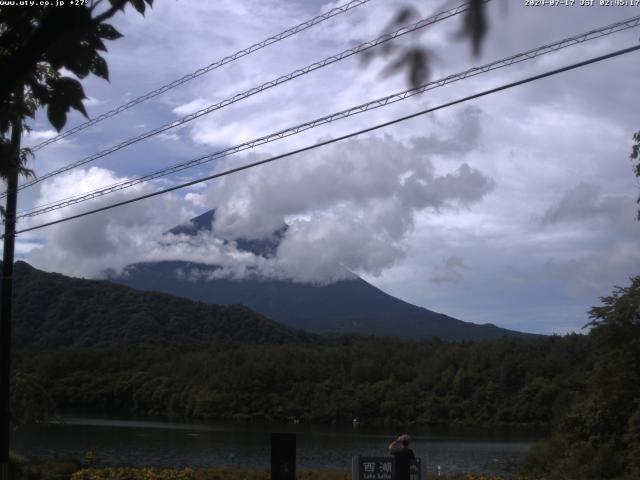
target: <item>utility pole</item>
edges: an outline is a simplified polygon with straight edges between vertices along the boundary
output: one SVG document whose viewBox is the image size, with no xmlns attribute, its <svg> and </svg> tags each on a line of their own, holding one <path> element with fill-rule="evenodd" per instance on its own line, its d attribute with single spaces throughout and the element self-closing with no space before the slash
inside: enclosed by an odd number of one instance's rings
<svg viewBox="0 0 640 480">
<path fill-rule="evenodd" d="M 7 183 L 7 198 L 6 202 L 3 259 L 0 298 L 0 428 L 0 480 L 9 480 L 9 447 L 10 425 L 10 386 L 11 364 L 11 326 L 13 281 L 15 234 L 18 178 L 18 169 L 20 162 L 20 151 L 22 128 L 22 118 L 17 112 L 11 124 L 11 154 L 13 158 L 5 159 L 9 164 Z M 14 105 L 16 112 L 20 111 L 23 95 L 20 91 L 16 96 Z"/>
</svg>

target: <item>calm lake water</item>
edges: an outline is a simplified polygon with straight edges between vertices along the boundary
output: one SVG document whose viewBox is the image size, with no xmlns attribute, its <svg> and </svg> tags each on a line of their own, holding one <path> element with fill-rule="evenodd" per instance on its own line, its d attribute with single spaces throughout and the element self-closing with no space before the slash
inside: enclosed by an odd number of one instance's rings
<svg viewBox="0 0 640 480">
<path fill-rule="evenodd" d="M 289 432 L 297 434 L 297 464 L 299 469 L 328 469 L 349 470 L 352 456 L 385 456 L 388 442 L 402 432 L 383 427 L 354 429 L 350 426 L 333 426 L 238 424 L 136 420 L 122 420 L 76 417 L 66 417 L 63 423 L 17 431 L 12 434 L 12 450 L 35 459 L 72 457 L 81 460 L 88 449 L 94 452 L 97 466 L 219 467 L 249 467 L 268 468 L 270 460 L 270 436 L 272 432 Z M 440 468 L 442 473 L 510 474 L 531 445 L 542 435 L 502 430 L 469 430 L 417 429 L 409 432 L 412 436 L 412 447 L 417 455 L 427 462 L 427 471 L 434 473 Z"/>
</svg>

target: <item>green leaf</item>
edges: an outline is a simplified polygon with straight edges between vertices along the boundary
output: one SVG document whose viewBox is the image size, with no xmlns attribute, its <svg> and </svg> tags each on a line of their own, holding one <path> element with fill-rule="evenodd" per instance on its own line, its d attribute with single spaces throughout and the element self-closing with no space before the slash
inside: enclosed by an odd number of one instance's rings
<svg viewBox="0 0 640 480">
<path fill-rule="evenodd" d="M 32 94 L 35 99 L 39 104 L 43 105 L 48 103 L 50 97 L 49 90 L 46 86 L 36 81 L 29 83 Z"/>
<path fill-rule="evenodd" d="M 62 93 L 66 96 L 72 97 L 75 96 L 81 99 L 85 98 L 82 86 L 79 81 L 73 78 L 69 77 L 60 77 L 60 78 L 51 80 L 49 83 L 54 90 L 54 94 L 58 93 Z"/>
<path fill-rule="evenodd" d="M 126 0 L 125 2 L 121 2 L 121 0 L 109 0 L 109 3 L 113 6 L 117 6 L 119 10 L 124 10 L 125 4 L 126 6 Z"/>
<path fill-rule="evenodd" d="M 95 50 L 85 45 L 77 48 L 72 63 L 64 66 L 72 71 L 76 75 L 81 78 L 83 78 L 89 75 L 92 62 L 95 55 Z"/>
<path fill-rule="evenodd" d="M 48 81 L 51 88 L 51 101 L 50 105 L 58 105 L 54 109 L 59 107 L 64 109 L 65 115 L 70 107 L 80 112 L 86 117 L 88 117 L 87 113 L 82 102 L 86 98 L 82 86 L 79 81 L 69 77 L 62 77 L 58 79 L 52 79 Z"/>
<path fill-rule="evenodd" d="M 106 52 L 107 50 L 105 45 L 103 41 L 96 35 L 94 35 L 91 40 L 91 44 L 93 48 L 97 51 L 101 51 Z"/>
<path fill-rule="evenodd" d="M 116 40 L 124 36 L 118 32 L 112 25 L 108 24 L 101 24 L 97 26 L 97 32 L 98 36 L 107 40 Z"/>
<path fill-rule="evenodd" d="M 90 68 L 92 73 L 99 77 L 104 79 L 108 81 L 109 79 L 109 72 L 107 63 L 102 56 L 96 55 L 94 58 Z"/>
<path fill-rule="evenodd" d="M 47 59 L 54 70 L 58 71 L 61 67 L 69 65 L 73 62 L 74 56 L 74 52 L 69 47 L 68 42 L 58 41 L 49 46 L 47 53 Z"/>
<path fill-rule="evenodd" d="M 144 0 L 130 0 L 131 5 L 140 13 L 144 15 L 145 9 L 146 8 Z"/>
<path fill-rule="evenodd" d="M 61 103 L 50 103 L 47 110 L 47 116 L 50 122 L 58 132 L 62 130 L 66 122 L 66 115 L 69 107 L 65 108 Z"/>
</svg>

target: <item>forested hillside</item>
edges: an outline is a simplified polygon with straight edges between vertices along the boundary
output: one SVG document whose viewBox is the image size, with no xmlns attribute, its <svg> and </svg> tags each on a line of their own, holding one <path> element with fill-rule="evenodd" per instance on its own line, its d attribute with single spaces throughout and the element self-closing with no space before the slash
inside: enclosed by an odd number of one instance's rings
<svg viewBox="0 0 640 480">
<path fill-rule="evenodd" d="M 510 338 L 472 342 L 416 341 L 353 336 L 319 336 L 294 330 L 267 319 L 242 306 L 216 306 L 151 292 L 143 292 L 102 281 L 92 281 L 43 272 L 19 262 L 16 266 L 14 327 L 15 367 L 23 389 L 31 389 L 45 405 L 55 405 L 58 410 L 90 410 L 113 414 L 172 415 L 205 418 L 283 420 L 295 418 L 315 422 L 349 421 L 356 416 L 365 422 L 547 425 L 564 410 L 585 383 L 585 376 L 592 366 L 590 339 L 585 336 Z"/>
<path fill-rule="evenodd" d="M 326 339 L 320 344 L 261 345 L 219 341 L 206 347 L 179 348 L 166 345 L 147 345 L 89 349 L 67 348 L 41 352 L 22 351 L 17 357 L 14 367 L 39 379 L 60 409 L 90 411 L 115 414 L 172 415 L 218 419 L 300 420 L 325 423 L 347 421 L 357 416 L 363 423 L 384 422 L 434 424 L 522 424 L 544 426 L 563 412 L 581 390 L 591 365 L 590 340 L 582 336 L 528 340 L 507 339 L 474 343 L 414 342 L 395 340 L 355 338 Z"/>
<path fill-rule="evenodd" d="M 174 345 L 189 344 L 205 344 L 216 339 L 236 340 L 250 343 L 263 342 L 274 343 L 315 341 L 315 336 L 285 327 L 262 316 L 241 305 L 224 306 L 210 305 L 159 293 L 139 291 L 104 281 L 86 280 L 40 271 L 23 262 L 17 262 L 15 268 L 13 341 L 16 347 L 47 349 L 62 347 L 90 347 L 151 342 L 162 342 Z"/>
</svg>

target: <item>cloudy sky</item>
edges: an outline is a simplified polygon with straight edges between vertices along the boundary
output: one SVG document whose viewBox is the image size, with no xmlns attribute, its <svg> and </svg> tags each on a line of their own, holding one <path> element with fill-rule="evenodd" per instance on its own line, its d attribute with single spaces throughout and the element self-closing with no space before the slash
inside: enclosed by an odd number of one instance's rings
<svg viewBox="0 0 640 480">
<path fill-rule="evenodd" d="M 469 102 L 306 153 L 119 209 L 20 235 L 17 254 L 41 269 L 88 277 L 141 260 L 180 258 L 224 265 L 229 275 L 240 279 L 248 265 L 260 269 L 264 275 L 322 284 L 342 278 L 348 269 L 398 298 L 465 320 L 540 333 L 578 332 L 587 320 L 586 311 L 617 284 L 626 285 L 630 276 L 640 273 L 640 225 L 635 219 L 638 188 L 629 158 L 633 132 L 640 129 L 637 83 L 640 53 L 634 53 Z M 388 67 L 417 45 L 428 52 L 430 79 L 436 79 L 640 14 L 639 7 L 526 7 L 523 2 L 496 0 L 488 4 L 489 30 L 480 57 L 473 57 L 468 41 L 459 39 L 462 17 L 455 17 L 398 41 L 387 57 L 379 51 L 367 60 L 353 57 L 304 76 L 20 192 L 19 211 L 87 191 L 209 153 L 409 88 L 405 69 L 392 73 Z M 215 2 L 159 0 L 144 18 L 129 9 L 113 23 L 126 36 L 109 44 L 110 83 L 90 78 L 84 81 L 91 117 L 343 3 L 318 0 L 220 0 Z M 362 6 L 205 75 L 140 106 L 39 151 L 32 165 L 40 175 L 380 35 L 403 5 L 413 5 L 419 14 L 413 21 L 457 5 L 453 2 L 372 0 Z M 534 74 L 638 43 L 640 29 L 632 29 L 443 87 L 414 98 L 327 125 L 113 195 L 21 222 L 20 227 L 27 227 L 332 138 Z M 255 258 L 220 242 L 220 238 L 263 238 L 285 223 L 290 226 L 274 259 Z M 216 207 L 215 235 L 203 235 L 188 244 L 162 236 L 167 229 Z M 54 135 L 43 114 L 36 119 L 27 145 Z M 72 114 L 68 127 L 82 123 L 82 118 Z"/>
</svg>

